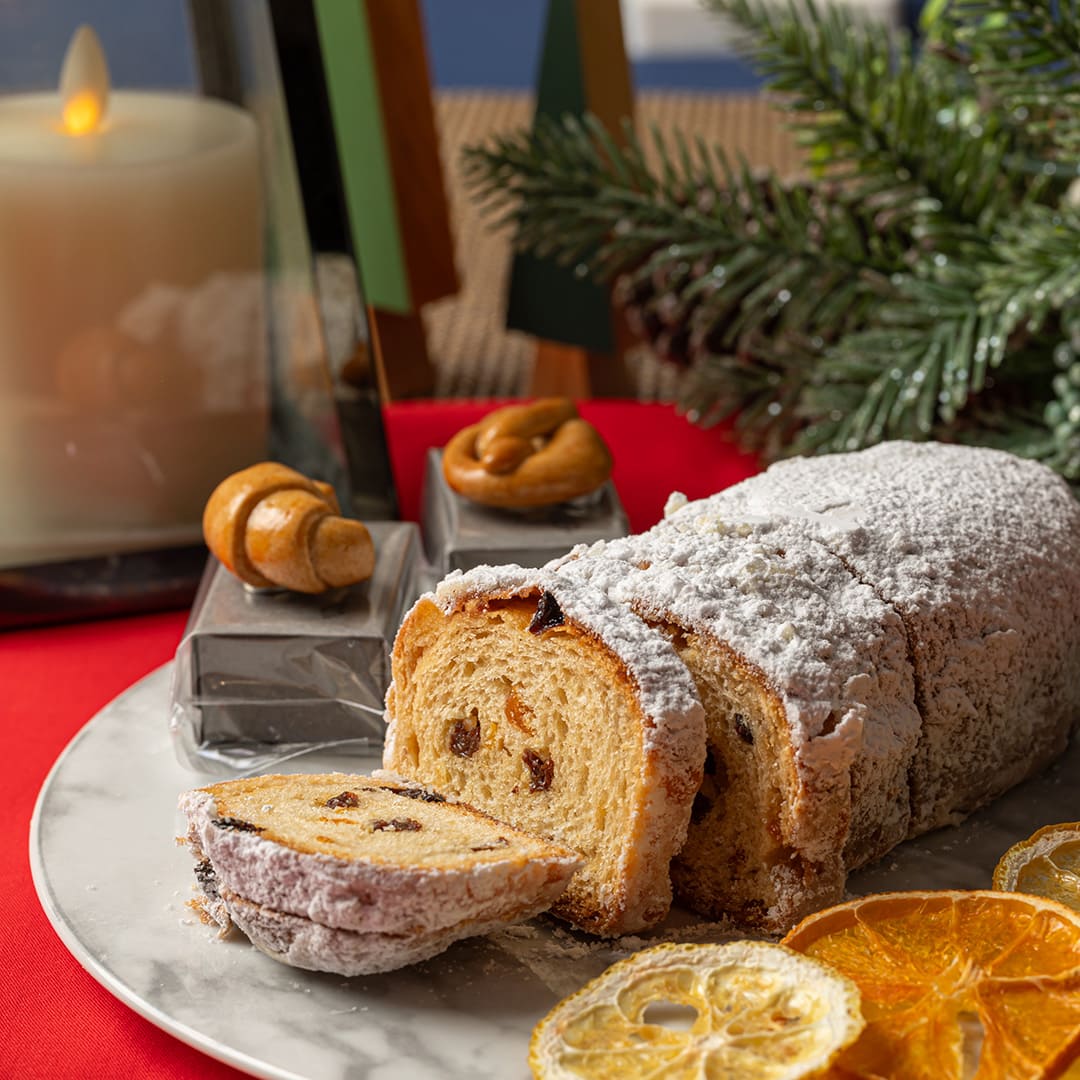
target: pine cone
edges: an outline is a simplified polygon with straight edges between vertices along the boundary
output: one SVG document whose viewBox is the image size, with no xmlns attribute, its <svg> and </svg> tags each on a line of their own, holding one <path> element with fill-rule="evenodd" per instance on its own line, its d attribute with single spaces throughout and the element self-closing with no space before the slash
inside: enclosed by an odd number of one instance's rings
<svg viewBox="0 0 1080 1080">
<path fill-rule="evenodd" d="M 680 367 L 689 366 L 693 359 L 690 354 L 691 326 L 692 315 L 701 303 L 699 296 L 686 301 L 680 294 L 692 279 L 690 269 L 679 263 L 670 263 L 650 275 L 638 271 L 625 273 L 615 280 L 613 295 L 615 306 L 622 310 L 632 333 L 649 346 L 659 359 Z"/>
</svg>

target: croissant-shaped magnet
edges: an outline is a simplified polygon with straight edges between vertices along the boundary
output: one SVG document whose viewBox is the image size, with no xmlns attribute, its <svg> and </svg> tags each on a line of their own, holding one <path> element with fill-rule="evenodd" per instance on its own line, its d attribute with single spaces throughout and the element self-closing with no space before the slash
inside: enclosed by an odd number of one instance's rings
<svg viewBox="0 0 1080 1080">
<path fill-rule="evenodd" d="M 210 551 L 240 580 L 255 587 L 278 587 L 304 593 L 319 593 L 331 588 L 353 584 L 371 577 L 375 563 L 374 547 L 368 529 L 359 521 L 343 517 L 331 485 L 311 480 L 287 466 L 265 461 L 228 476 L 211 494 L 203 513 L 203 533 Z"/>
</svg>

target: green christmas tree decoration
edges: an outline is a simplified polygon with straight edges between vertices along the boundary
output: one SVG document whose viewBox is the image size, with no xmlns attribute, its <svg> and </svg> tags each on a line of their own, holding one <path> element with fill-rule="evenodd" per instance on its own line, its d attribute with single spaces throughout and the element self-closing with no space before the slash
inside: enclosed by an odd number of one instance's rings
<svg viewBox="0 0 1080 1080">
<path fill-rule="evenodd" d="M 761 72 L 806 151 L 806 175 L 795 180 L 756 170 L 701 141 L 651 132 L 649 147 L 631 132 L 620 146 L 590 117 L 551 119 L 466 151 L 465 169 L 475 195 L 514 224 L 520 249 L 588 268 L 595 281 L 615 283 L 615 295 L 638 333 L 661 357 L 684 366 L 680 404 L 692 421 L 708 425 L 731 417 L 740 442 L 765 456 L 857 449 L 887 438 L 936 439 L 996 445 L 1045 462 L 1080 484 L 1080 4 L 1075 0 L 938 0 L 924 11 L 924 41 L 811 1 L 707 0 L 745 32 L 745 53 Z"/>
<path fill-rule="evenodd" d="M 580 116 L 588 112 L 595 114 L 602 105 L 590 98 L 604 83 L 617 85 L 620 79 L 627 80 L 617 4 L 602 0 L 548 0 L 547 18 L 538 80 L 535 120 L 540 125 L 564 115 Z M 522 250 L 513 261 L 508 289 L 506 327 L 524 331 L 539 337 L 604 353 L 614 352 L 615 341 L 608 287 L 558 260 L 546 259 L 541 253 Z M 608 35 L 615 31 L 621 38 L 600 49 L 585 39 L 588 33 Z M 592 5 L 603 21 L 595 26 L 583 19 L 585 5 Z M 586 67 L 599 63 L 602 70 L 591 74 Z M 625 92 L 629 109 L 630 89 Z"/>
</svg>

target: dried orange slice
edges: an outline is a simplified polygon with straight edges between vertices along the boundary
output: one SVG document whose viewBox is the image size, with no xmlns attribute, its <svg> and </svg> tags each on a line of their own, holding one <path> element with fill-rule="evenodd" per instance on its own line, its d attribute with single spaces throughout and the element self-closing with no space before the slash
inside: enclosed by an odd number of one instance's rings
<svg viewBox="0 0 1080 1080">
<path fill-rule="evenodd" d="M 1032 894 L 1056 900 L 1075 910 L 1080 912 L 1080 821 L 1047 826 L 1036 831 L 1032 836 L 1008 849 L 997 864 L 993 877 L 993 887 L 1000 890 Z"/>
<path fill-rule="evenodd" d="M 560 1002 L 534 1029 L 529 1060 L 535 1077 L 553 1080 L 572 1077 L 590 1080 L 643 1080 L 648 1077 L 683 1078 L 741 1077 L 750 1080 L 785 1080 L 820 1075 L 837 1053 L 854 1039 L 863 1027 L 855 984 L 819 963 L 779 946 L 760 942 L 741 941 L 717 945 L 662 944 L 617 962 L 581 990 Z"/>
<path fill-rule="evenodd" d="M 1059 1077 L 1080 1053 L 1080 915 L 1052 900 L 1015 893 L 984 891 L 876 894 L 811 915 L 789 933 L 784 943 L 835 968 L 859 984 L 867 1026 L 860 1038 L 838 1058 L 833 1075 L 896 1080 L 926 1080 L 955 1077 L 1000 1080 Z"/>
</svg>

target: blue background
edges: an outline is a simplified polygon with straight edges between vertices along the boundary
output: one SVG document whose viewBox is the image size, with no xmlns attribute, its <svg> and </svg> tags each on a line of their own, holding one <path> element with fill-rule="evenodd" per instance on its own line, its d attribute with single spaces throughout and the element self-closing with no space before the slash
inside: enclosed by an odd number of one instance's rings
<svg viewBox="0 0 1080 1080">
<path fill-rule="evenodd" d="M 4 0 L 0 5 L 0 89 L 48 89 L 55 86 L 66 45 L 76 26 L 85 22 L 93 26 L 103 41 L 115 84 L 130 87 L 191 88 L 195 79 L 185 4 L 179 0 Z M 546 7 L 545 0 L 422 0 L 434 85 L 444 88 L 528 89 L 534 86 Z M 733 57 L 687 57 L 636 62 L 633 67 L 635 87 L 737 90 L 755 87 L 756 79 L 747 66 Z"/>
</svg>

